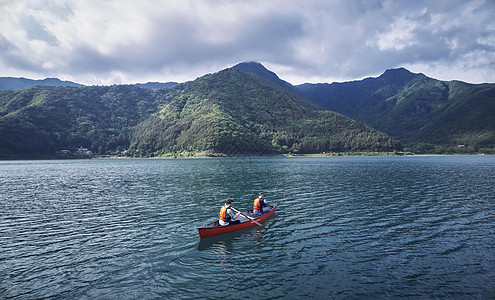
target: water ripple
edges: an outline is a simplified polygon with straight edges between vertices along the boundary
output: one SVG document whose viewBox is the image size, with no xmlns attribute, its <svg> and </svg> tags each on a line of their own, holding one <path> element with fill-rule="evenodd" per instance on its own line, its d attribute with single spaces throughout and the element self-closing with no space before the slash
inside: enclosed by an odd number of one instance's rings
<svg viewBox="0 0 495 300">
<path fill-rule="evenodd" d="M 252 298 L 269 299 L 328 298 L 491 298 L 495 293 L 492 283 L 495 279 L 495 233 L 493 229 L 495 222 L 495 157 L 465 157 L 287 158 L 254 158 L 179 160 L 121 160 L 0 162 L 0 298 L 136 298 L 143 299 L 169 298 L 187 299 Z M 279 203 L 277 212 L 261 229 L 257 226 L 222 236 L 199 240 L 195 228 L 215 218 L 222 201 L 233 197 L 238 208 L 249 208 L 258 191 L 264 191 L 269 201 Z"/>
</svg>

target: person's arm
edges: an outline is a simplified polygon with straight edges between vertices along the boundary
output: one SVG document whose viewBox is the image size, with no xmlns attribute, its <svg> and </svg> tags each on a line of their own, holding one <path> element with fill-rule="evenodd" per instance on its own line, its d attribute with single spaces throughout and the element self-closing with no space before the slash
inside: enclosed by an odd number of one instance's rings
<svg viewBox="0 0 495 300">
<path fill-rule="evenodd" d="M 234 215 L 233 211 L 229 208 L 227 212 L 228 214 L 231 218 L 231 220 L 235 220 L 237 216 L 235 215 Z"/>
</svg>

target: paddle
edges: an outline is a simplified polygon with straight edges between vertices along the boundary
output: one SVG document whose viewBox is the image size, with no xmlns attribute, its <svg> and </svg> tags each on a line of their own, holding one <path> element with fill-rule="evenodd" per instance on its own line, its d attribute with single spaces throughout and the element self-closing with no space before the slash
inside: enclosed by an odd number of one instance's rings
<svg viewBox="0 0 495 300">
<path fill-rule="evenodd" d="M 253 223 L 262 227 L 264 226 L 253 218 L 249 216 L 244 215 L 243 213 L 236 209 L 232 207 L 229 207 L 233 210 L 239 214 L 243 216 L 248 219 L 250 219 Z"/>
</svg>

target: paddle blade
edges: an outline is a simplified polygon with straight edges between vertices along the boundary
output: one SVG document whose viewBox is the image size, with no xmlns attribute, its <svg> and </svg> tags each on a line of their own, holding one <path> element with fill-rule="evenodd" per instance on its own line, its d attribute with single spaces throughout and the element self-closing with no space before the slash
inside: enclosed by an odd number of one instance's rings
<svg viewBox="0 0 495 300">
<path fill-rule="evenodd" d="M 252 220 L 251 222 L 262 227 L 263 227 L 263 225 L 257 221 L 256 220 Z"/>
</svg>

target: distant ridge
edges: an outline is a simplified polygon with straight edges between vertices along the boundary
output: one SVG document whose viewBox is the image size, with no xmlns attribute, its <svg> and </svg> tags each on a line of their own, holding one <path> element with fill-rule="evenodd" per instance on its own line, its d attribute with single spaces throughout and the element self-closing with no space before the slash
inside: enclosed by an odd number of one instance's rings
<svg viewBox="0 0 495 300">
<path fill-rule="evenodd" d="M 443 81 L 431 78 L 419 73 L 413 73 L 404 68 L 388 69 L 378 77 L 372 77 L 357 81 L 312 84 L 308 83 L 296 86 L 303 96 L 326 109 L 337 112 L 356 120 L 364 123 L 405 143 L 420 144 L 427 144 L 431 150 L 440 145 L 451 147 L 459 145 L 467 145 L 475 150 L 482 148 L 495 148 L 495 123 L 493 119 L 495 112 L 495 84 L 471 84 L 459 81 Z"/>
<path fill-rule="evenodd" d="M 158 82 L 149 82 L 147 83 L 136 83 L 135 85 L 142 88 L 154 89 L 165 88 L 169 88 L 174 86 L 178 84 L 177 82 L 168 82 L 164 83 Z"/>
<path fill-rule="evenodd" d="M 58 87 L 71 86 L 76 87 L 85 85 L 77 83 L 70 81 L 63 81 L 57 78 L 48 78 L 41 80 L 37 80 L 20 77 L 0 77 L 0 90 L 19 90 L 32 87 L 39 86 L 49 86 Z M 145 83 L 141 83 L 131 84 L 142 88 L 153 89 L 165 88 L 169 88 L 174 86 L 178 84 L 177 82 L 149 82 Z"/>
<path fill-rule="evenodd" d="M 41 80 L 36 80 L 24 78 L 6 77 L 0 77 L 0 90 L 18 90 L 32 87 L 37 86 L 54 86 L 58 87 L 67 86 L 84 86 L 81 84 L 76 83 L 69 81 L 63 81 L 57 78 L 48 78 Z"/>
</svg>

